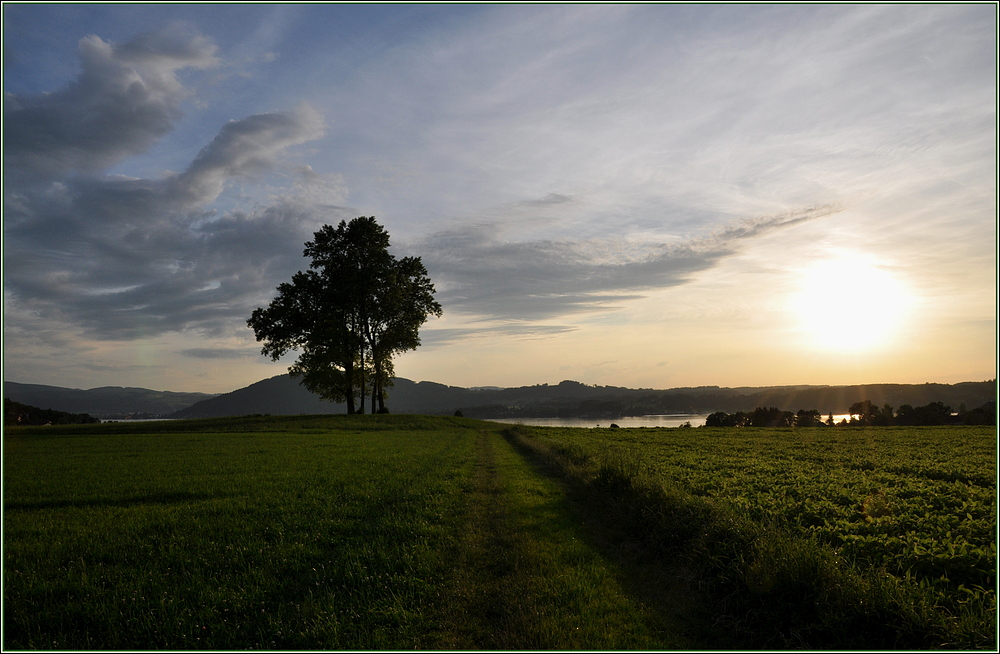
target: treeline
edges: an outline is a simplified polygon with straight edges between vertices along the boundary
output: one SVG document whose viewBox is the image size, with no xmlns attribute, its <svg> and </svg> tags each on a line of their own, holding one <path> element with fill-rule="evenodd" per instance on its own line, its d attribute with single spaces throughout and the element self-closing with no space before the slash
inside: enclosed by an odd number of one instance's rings
<svg viewBox="0 0 1000 654">
<path fill-rule="evenodd" d="M 100 423 L 99 420 L 87 414 L 76 414 L 48 409 L 44 409 L 19 403 L 5 397 L 4 402 L 4 426 L 11 426 L 84 424 Z"/>
<path fill-rule="evenodd" d="M 778 407 L 784 410 L 806 407 L 816 408 L 825 416 L 830 412 L 842 414 L 853 404 L 867 399 L 879 406 L 886 404 L 920 406 L 937 401 L 953 407 L 963 404 L 974 408 L 994 399 L 996 394 L 996 380 L 955 384 L 884 384 L 847 386 L 734 388 L 707 387 L 660 390 L 589 386 L 571 381 L 564 381 L 559 384 L 483 391 L 447 388 L 453 395 L 448 413 L 459 407 L 467 417 L 486 418 L 540 418 L 544 417 L 610 419 L 629 416 L 676 414 L 707 414 L 720 411 L 732 414 L 739 412 L 750 414 L 758 407 Z"/>
<path fill-rule="evenodd" d="M 901 405 L 897 411 L 889 404 L 878 406 L 868 400 L 851 404 L 849 409 L 850 419 L 845 418 L 836 423 L 831 412 L 825 420 L 819 411 L 801 409 L 794 413 L 773 407 L 758 407 L 749 413 L 740 411 L 731 414 L 721 411 L 710 414 L 706 420 L 706 427 L 822 427 L 845 426 L 923 426 L 956 424 L 973 425 L 996 425 L 996 402 L 992 401 L 969 411 L 962 404 L 957 413 L 953 413 L 952 408 L 940 402 L 932 402 L 924 406 L 914 407 L 908 404 Z"/>
</svg>

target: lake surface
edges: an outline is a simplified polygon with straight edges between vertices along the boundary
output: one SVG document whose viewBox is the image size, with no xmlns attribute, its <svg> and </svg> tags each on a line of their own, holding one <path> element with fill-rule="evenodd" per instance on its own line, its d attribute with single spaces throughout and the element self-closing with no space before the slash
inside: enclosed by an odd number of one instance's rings
<svg viewBox="0 0 1000 654">
<path fill-rule="evenodd" d="M 692 427 L 704 426 L 708 414 L 670 414 L 664 415 L 630 416 L 611 419 L 555 418 L 520 418 L 496 419 L 492 421 L 513 424 L 522 424 L 532 426 L 582 427 L 608 427 L 613 423 L 623 428 L 630 427 L 679 427 L 683 424 L 689 422 Z"/>
<path fill-rule="evenodd" d="M 609 427 L 612 422 L 622 428 L 631 427 L 667 427 L 672 428 L 679 427 L 683 424 L 689 422 L 692 427 L 704 426 L 708 414 L 670 414 L 668 415 L 653 415 L 626 417 L 611 419 L 553 418 L 523 418 L 493 419 L 493 421 L 511 424 L 522 424 L 532 426 L 583 427 Z M 841 420 L 850 420 L 851 416 L 847 414 L 833 414 L 834 422 L 839 424 Z M 825 421 L 825 417 L 821 415 L 821 419 Z"/>
</svg>

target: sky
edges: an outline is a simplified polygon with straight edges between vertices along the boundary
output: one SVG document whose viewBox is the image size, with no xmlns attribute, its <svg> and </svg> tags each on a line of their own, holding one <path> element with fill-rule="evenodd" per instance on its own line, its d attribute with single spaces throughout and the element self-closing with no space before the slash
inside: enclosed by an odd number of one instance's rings
<svg viewBox="0 0 1000 654">
<path fill-rule="evenodd" d="M 981 381 L 996 378 L 997 5 L 571 5 L 3 4 L 3 376 L 5 380 L 70 387 L 133 386 L 172 391 L 227 392 L 284 372 L 297 355 L 271 362 L 245 323 L 255 307 L 268 305 L 278 285 L 309 266 L 302 247 L 322 225 L 372 215 L 389 231 L 394 255 L 422 258 L 444 312 L 422 326 L 422 346 L 395 359 L 397 376 L 458 386 L 519 386 L 562 381 L 644 388 Z"/>
</svg>

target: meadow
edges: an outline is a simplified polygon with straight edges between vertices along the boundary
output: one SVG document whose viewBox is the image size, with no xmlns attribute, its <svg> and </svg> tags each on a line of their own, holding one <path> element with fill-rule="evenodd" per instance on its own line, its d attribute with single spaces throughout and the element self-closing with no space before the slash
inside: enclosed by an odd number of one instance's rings
<svg viewBox="0 0 1000 654">
<path fill-rule="evenodd" d="M 996 431 L 988 427 L 872 427 L 864 428 L 756 429 L 733 428 L 596 430 L 516 429 L 513 435 L 522 448 L 550 461 L 594 512 L 601 508 L 626 537 L 642 545 L 648 558 L 685 560 L 697 573 L 699 583 L 715 606 L 714 624 L 725 625 L 738 644 L 760 647 L 931 648 L 992 648 L 996 641 Z"/>
<path fill-rule="evenodd" d="M 4 439 L 4 649 L 690 649 L 735 647 L 992 648 L 996 641 L 996 433 L 983 427 L 829 429 L 568 429 L 516 426 L 458 418 L 372 415 L 275 417 L 7 429 Z"/>
</svg>

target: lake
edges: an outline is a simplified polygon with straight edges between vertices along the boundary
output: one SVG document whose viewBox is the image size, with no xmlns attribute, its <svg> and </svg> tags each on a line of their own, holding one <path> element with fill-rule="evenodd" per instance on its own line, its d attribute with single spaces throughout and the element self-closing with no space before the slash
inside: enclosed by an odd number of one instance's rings
<svg viewBox="0 0 1000 654">
<path fill-rule="evenodd" d="M 692 427 L 704 426 L 708 414 L 667 414 L 663 415 L 631 416 L 611 419 L 555 418 L 517 418 L 493 419 L 493 421 L 511 424 L 521 424 L 533 426 L 578 427 L 609 427 L 612 422 L 622 428 L 633 427 L 667 427 L 672 428 L 679 427 L 683 424 L 689 422 Z M 847 414 L 833 414 L 834 420 L 839 424 L 841 420 L 850 420 L 851 416 Z M 825 421 L 826 417 L 820 416 Z"/>
<path fill-rule="evenodd" d="M 582 427 L 608 427 L 613 423 L 623 428 L 630 427 L 679 427 L 685 423 L 689 423 L 693 427 L 703 426 L 708 414 L 669 414 L 667 415 L 652 415 L 597 419 L 571 418 L 514 418 L 496 419 L 492 421 L 513 424 L 522 424 L 532 426 Z"/>
</svg>

